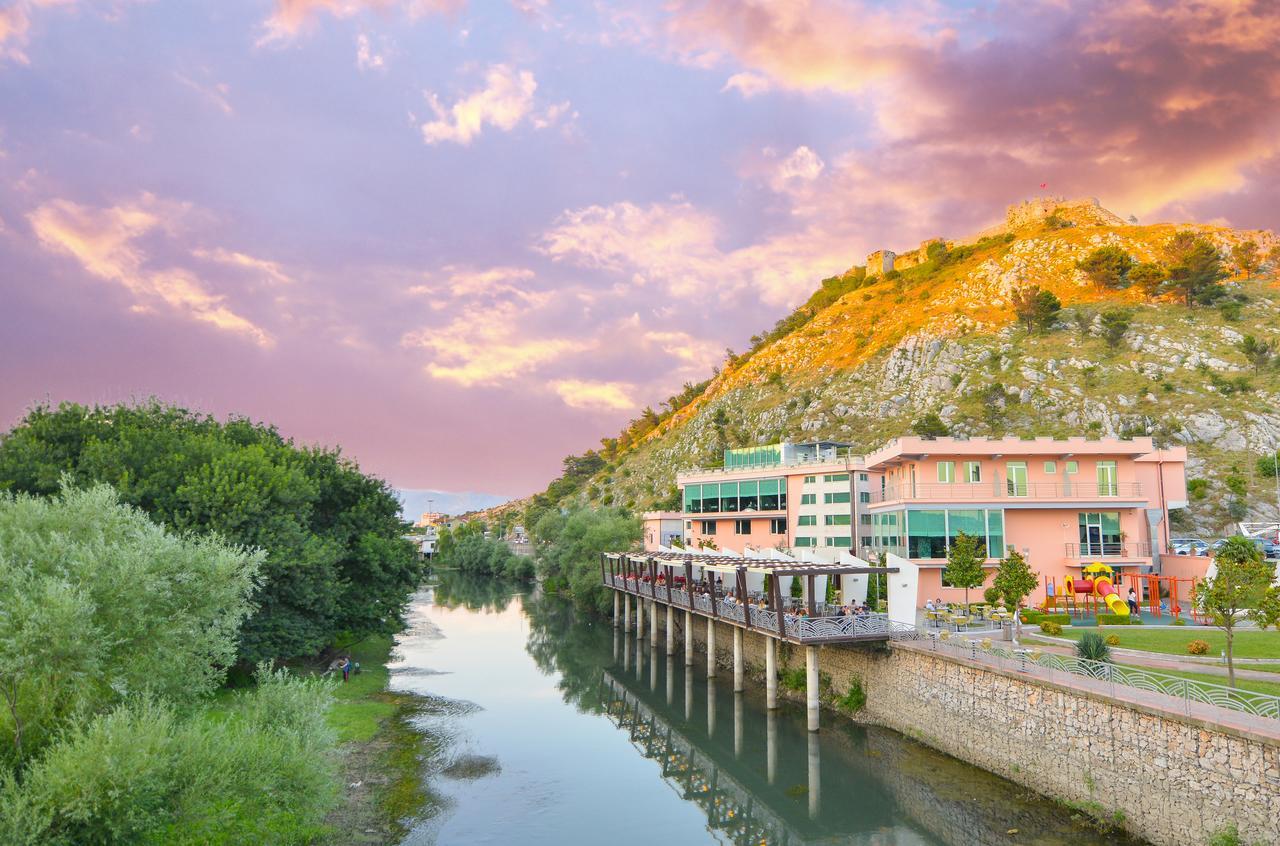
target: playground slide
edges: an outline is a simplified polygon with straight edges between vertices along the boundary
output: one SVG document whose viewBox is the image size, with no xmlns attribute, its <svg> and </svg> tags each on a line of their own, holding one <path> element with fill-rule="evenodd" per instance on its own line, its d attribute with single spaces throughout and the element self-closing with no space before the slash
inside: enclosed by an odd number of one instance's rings
<svg viewBox="0 0 1280 846">
<path fill-rule="evenodd" d="M 1120 616 L 1128 616 L 1130 612 L 1128 605 L 1119 595 L 1109 579 L 1104 576 L 1096 579 L 1094 583 L 1094 593 L 1102 598 L 1113 613 Z"/>
</svg>

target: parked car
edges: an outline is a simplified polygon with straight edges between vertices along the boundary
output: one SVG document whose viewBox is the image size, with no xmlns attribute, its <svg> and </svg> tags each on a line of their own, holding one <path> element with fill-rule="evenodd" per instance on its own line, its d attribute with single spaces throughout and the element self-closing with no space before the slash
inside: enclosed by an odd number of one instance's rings
<svg viewBox="0 0 1280 846">
<path fill-rule="evenodd" d="M 1170 547 L 1173 553 L 1179 555 L 1206 555 L 1210 547 L 1208 542 L 1198 538 L 1174 538 L 1170 540 Z"/>
<path fill-rule="evenodd" d="M 1251 541 L 1263 552 L 1264 558 L 1269 559 L 1275 559 L 1280 558 L 1280 545 L 1268 539 L 1255 537 L 1247 539 Z M 1210 549 L 1215 553 L 1225 544 L 1228 539 L 1220 539 L 1213 542 Z"/>
</svg>

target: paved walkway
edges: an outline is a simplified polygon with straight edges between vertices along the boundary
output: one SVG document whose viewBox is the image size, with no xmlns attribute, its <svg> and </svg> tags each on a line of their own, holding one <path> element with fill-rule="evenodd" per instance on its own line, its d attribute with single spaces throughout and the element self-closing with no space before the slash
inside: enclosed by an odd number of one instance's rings
<svg viewBox="0 0 1280 846">
<path fill-rule="evenodd" d="M 1117 662 L 1160 671 L 1184 672 L 1227 677 L 1227 668 L 1220 664 L 1210 664 L 1181 660 L 1178 656 L 1113 647 L 1112 652 Z M 1030 638 L 1024 636 L 1023 641 L 1030 640 L 1047 652 L 1057 654 L 1075 656 L 1074 646 L 1064 645 L 1073 642 L 1037 635 Z M 1237 664 L 1235 674 L 1237 678 L 1276 683 L 1280 684 L 1280 673 L 1248 669 L 1243 665 Z"/>
</svg>

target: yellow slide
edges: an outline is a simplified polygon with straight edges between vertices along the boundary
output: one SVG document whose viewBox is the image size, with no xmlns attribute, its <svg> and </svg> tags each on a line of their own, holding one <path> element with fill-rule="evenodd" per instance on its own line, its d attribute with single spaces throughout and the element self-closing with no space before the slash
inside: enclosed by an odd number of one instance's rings
<svg viewBox="0 0 1280 846">
<path fill-rule="evenodd" d="M 1103 599 L 1109 609 L 1118 616 L 1127 616 L 1131 613 L 1128 604 L 1119 596 L 1110 579 L 1105 576 L 1098 576 L 1094 581 L 1094 593 Z"/>
</svg>

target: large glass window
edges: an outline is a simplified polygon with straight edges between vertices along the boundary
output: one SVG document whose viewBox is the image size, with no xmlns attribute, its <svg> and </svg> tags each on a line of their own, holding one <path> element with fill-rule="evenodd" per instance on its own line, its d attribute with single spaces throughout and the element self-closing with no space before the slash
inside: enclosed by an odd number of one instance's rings
<svg viewBox="0 0 1280 846">
<path fill-rule="evenodd" d="M 740 535 L 751 535 L 751 521 L 739 519 L 734 521 L 735 525 L 735 534 Z"/>
<path fill-rule="evenodd" d="M 824 524 L 828 526 L 846 526 L 851 525 L 851 514 L 829 514 L 824 516 Z"/>
<path fill-rule="evenodd" d="M 896 547 L 901 545 L 901 538 L 902 512 L 890 512 L 888 513 L 878 513 L 873 515 L 872 536 L 872 542 L 874 547 Z"/>
<path fill-rule="evenodd" d="M 704 520 L 701 523 L 701 532 L 705 535 L 712 535 L 716 534 L 716 521 Z"/>
<path fill-rule="evenodd" d="M 1009 496 L 1024 497 L 1028 495 L 1027 472 L 1027 466 L 1025 462 L 1008 462 L 1007 467 L 1007 492 Z"/>
<path fill-rule="evenodd" d="M 849 476 L 846 472 L 842 474 L 828 474 L 824 475 L 824 482 L 828 483 L 839 482 L 845 482 L 849 481 Z"/>
<path fill-rule="evenodd" d="M 798 536 L 795 539 L 795 547 L 816 547 L 816 537 Z"/>
<path fill-rule="evenodd" d="M 979 550 L 985 546 L 986 534 L 986 527 L 985 514 L 983 510 L 949 510 L 947 514 L 948 526 L 947 535 L 949 548 L 961 531 L 979 539 Z"/>
<path fill-rule="evenodd" d="M 829 537 L 825 538 L 825 544 L 827 547 L 846 548 L 851 548 L 852 544 L 852 539 L 848 536 L 838 536 L 834 537 Z"/>
<path fill-rule="evenodd" d="M 785 490 L 784 483 L 777 479 L 766 479 L 759 482 L 759 509 L 765 511 L 771 511 L 780 509 L 780 500 L 779 493 L 780 489 Z M 782 507 L 785 507 L 785 493 L 781 498 Z"/>
<path fill-rule="evenodd" d="M 1122 554 L 1123 550 L 1120 531 L 1120 512 L 1081 512 L 1079 516 L 1079 528 L 1080 550 L 1082 557 Z"/>
<path fill-rule="evenodd" d="M 800 505 L 812 505 L 816 504 L 816 493 L 807 493 L 802 495 Z"/>
<path fill-rule="evenodd" d="M 851 501 L 850 494 L 847 490 L 842 492 L 830 492 L 824 494 L 824 504 L 830 504 L 848 503 Z"/>
<path fill-rule="evenodd" d="M 987 514 L 987 538 L 988 556 L 1003 558 L 1005 554 L 1003 511 L 989 510 Z"/>
<path fill-rule="evenodd" d="M 908 556 L 912 558 L 945 558 L 947 549 L 946 512 L 941 510 L 931 511 L 911 511 L 907 516 Z"/>
<path fill-rule="evenodd" d="M 1117 467 L 1115 461 L 1098 461 L 1097 466 L 1098 496 L 1118 496 Z"/>
<path fill-rule="evenodd" d="M 720 483 L 719 487 L 720 499 L 720 512 L 738 512 L 738 491 L 739 483 L 734 482 L 732 483 Z"/>
<path fill-rule="evenodd" d="M 701 486 L 692 484 L 686 486 L 684 490 L 684 509 L 686 513 L 700 513 L 702 505 L 701 498 Z"/>
<path fill-rule="evenodd" d="M 770 522 L 770 526 L 771 534 L 776 535 L 781 535 L 786 533 L 786 523 L 785 518 L 773 518 Z"/>
<path fill-rule="evenodd" d="M 870 503 L 870 491 L 859 491 L 859 503 Z"/>
<path fill-rule="evenodd" d="M 701 496 L 701 513 L 715 513 L 720 511 L 719 490 L 719 484 L 703 484 Z"/>
<path fill-rule="evenodd" d="M 955 479 L 955 462 L 951 461 L 939 461 L 937 464 L 937 482 L 948 484 L 954 483 Z"/>
<path fill-rule="evenodd" d="M 757 510 L 759 506 L 759 500 L 758 491 L 760 483 L 755 481 L 745 482 L 739 482 L 738 499 L 738 510 L 744 512 Z"/>
<path fill-rule="evenodd" d="M 808 526 L 816 526 L 816 515 L 809 514 L 811 515 L 800 515 L 797 519 L 797 526 L 803 527 Z"/>
<path fill-rule="evenodd" d="M 872 523 L 872 515 L 864 513 L 860 515 L 860 524 L 866 526 L 870 526 Z"/>
</svg>

